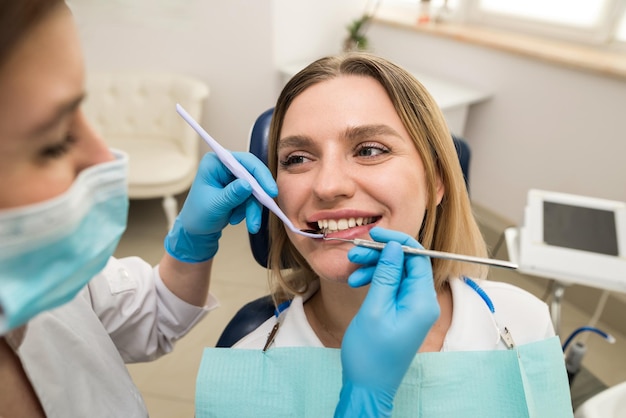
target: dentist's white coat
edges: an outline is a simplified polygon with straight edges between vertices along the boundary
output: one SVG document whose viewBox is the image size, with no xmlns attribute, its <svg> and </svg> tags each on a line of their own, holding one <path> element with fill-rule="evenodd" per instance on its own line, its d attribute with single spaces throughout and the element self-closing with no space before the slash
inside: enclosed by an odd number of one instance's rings
<svg viewBox="0 0 626 418">
<path fill-rule="evenodd" d="M 217 302 L 211 295 L 205 307 L 193 306 L 180 299 L 168 290 L 161 280 L 157 267 L 153 267 L 135 257 L 117 260 L 112 257 L 103 271 L 99 274 L 70 302 L 56 309 L 40 314 L 27 324 L 24 337 L 18 347 L 14 347 L 48 417 L 52 418 L 83 417 L 146 417 L 148 414 L 142 398 L 125 367 L 125 363 L 149 361 L 171 351 L 176 340 L 184 335 L 210 310 L 218 306 Z"/>
</svg>

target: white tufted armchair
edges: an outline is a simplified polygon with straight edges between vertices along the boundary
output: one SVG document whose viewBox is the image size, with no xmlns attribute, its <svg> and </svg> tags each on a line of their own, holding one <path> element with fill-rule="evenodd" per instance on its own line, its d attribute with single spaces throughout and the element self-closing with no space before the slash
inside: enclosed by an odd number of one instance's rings
<svg viewBox="0 0 626 418">
<path fill-rule="evenodd" d="M 121 149 L 129 154 L 129 198 L 134 199 L 163 198 L 163 206 L 170 229 L 178 212 L 177 202 L 174 196 L 187 190 L 193 181 L 199 160 L 198 136 L 176 112 L 175 106 L 178 102 L 197 120 L 201 119 L 204 102 L 209 94 L 209 87 L 199 80 L 186 76 L 174 74 L 152 73 L 109 72 L 89 74 L 87 78 L 87 97 L 84 107 L 85 114 L 96 130 L 111 147 Z"/>
</svg>

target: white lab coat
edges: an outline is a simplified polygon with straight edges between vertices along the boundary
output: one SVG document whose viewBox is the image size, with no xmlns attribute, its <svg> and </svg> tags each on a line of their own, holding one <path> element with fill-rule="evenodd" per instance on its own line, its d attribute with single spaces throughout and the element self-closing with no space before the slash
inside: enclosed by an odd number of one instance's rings
<svg viewBox="0 0 626 418">
<path fill-rule="evenodd" d="M 217 302 L 211 295 L 205 307 L 197 307 L 184 302 L 168 290 L 161 280 L 157 267 L 152 267 L 139 258 L 111 259 L 103 271 L 91 280 L 75 299 L 59 308 L 40 314 L 28 323 L 24 338 L 16 351 L 48 417 L 72 418 L 77 417 L 146 417 L 148 414 L 140 393 L 132 381 L 124 363 L 149 361 L 171 351 L 176 340 L 185 334 L 210 310 L 218 306 Z"/>
<path fill-rule="evenodd" d="M 519 345 L 542 340 L 554 335 L 554 330 L 547 305 L 542 301 L 524 290 L 505 283 L 483 280 L 477 281 L 492 301 L 495 308 L 495 315 L 492 315 L 485 302 L 476 291 L 459 279 L 450 280 L 453 304 L 452 321 L 444 340 L 441 351 L 460 351 L 506 349 L 500 338 L 494 322 L 494 317 L 500 326 L 509 328 L 514 342 Z M 308 322 L 303 307 L 304 302 L 317 291 L 318 286 L 313 286 L 303 297 L 295 297 L 289 308 L 285 311 L 283 321 L 274 339 L 274 347 L 286 347 L 303 346 L 324 347 Z M 277 317 L 273 316 L 251 333 L 234 345 L 235 348 L 260 349 L 264 347 L 268 335 L 276 322 Z"/>
</svg>

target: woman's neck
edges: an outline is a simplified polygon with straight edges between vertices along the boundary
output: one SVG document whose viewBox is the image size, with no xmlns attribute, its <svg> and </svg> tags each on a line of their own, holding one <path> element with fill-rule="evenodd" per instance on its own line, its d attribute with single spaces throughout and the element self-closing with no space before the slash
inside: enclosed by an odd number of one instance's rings
<svg viewBox="0 0 626 418">
<path fill-rule="evenodd" d="M 44 417 L 45 414 L 29 380 L 25 373 L 19 358 L 7 342 L 4 337 L 0 337 L 0 416 L 5 417 L 23 416 L 34 417 Z"/>
<path fill-rule="evenodd" d="M 343 283 L 329 282 L 320 282 L 320 288 L 304 305 L 305 314 L 310 325 L 324 346 L 331 348 L 340 348 L 343 337 L 348 326 L 360 307 L 367 293 L 368 287 L 354 289 Z M 432 327 L 419 351 L 424 352 L 440 351 L 452 319 L 452 297 L 449 285 L 447 283 L 437 295 L 441 311 L 439 319 Z"/>
<path fill-rule="evenodd" d="M 306 316 L 309 323 L 325 347 L 340 348 L 342 339 L 345 332 L 352 319 L 356 314 L 364 299 L 367 292 L 368 287 L 355 289 L 344 283 L 325 281 L 321 281 L 319 290 L 305 303 L 304 307 Z"/>
</svg>

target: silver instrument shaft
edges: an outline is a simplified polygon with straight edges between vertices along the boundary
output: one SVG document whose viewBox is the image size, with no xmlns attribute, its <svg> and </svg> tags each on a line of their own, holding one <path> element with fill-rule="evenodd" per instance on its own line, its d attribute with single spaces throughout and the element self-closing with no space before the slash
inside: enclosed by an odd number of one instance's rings
<svg viewBox="0 0 626 418">
<path fill-rule="evenodd" d="M 404 245 L 403 244 L 402 249 L 405 254 L 429 256 L 429 257 L 459 261 L 480 264 L 509 269 L 516 269 L 518 268 L 517 264 L 506 261 L 472 256 L 439 251 L 415 248 Z M 378 250 L 382 250 L 386 245 L 385 243 L 362 239 L 344 239 L 340 238 L 324 237 L 324 240 L 332 240 L 349 242 L 357 246 Z"/>
</svg>

